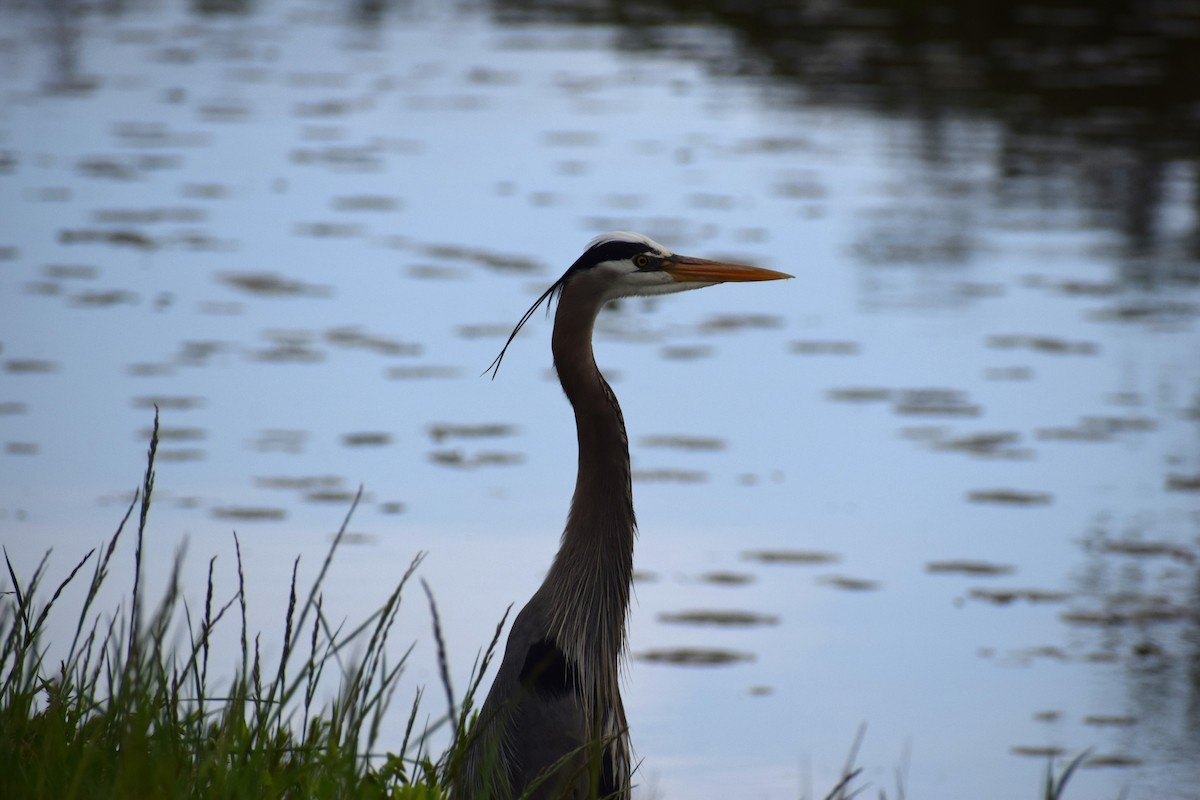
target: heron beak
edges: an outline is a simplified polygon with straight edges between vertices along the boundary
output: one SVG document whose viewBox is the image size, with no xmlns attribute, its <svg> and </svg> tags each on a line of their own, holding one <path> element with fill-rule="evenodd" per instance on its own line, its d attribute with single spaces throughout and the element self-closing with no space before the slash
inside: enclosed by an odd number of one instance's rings
<svg viewBox="0 0 1200 800">
<path fill-rule="evenodd" d="M 677 282 L 694 282 L 711 283 L 765 281 L 793 278 L 792 275 L 772 270 L 751 266 L 677 255 L 672 255 L 663 261 L 661 268 Z"/>
</svg>

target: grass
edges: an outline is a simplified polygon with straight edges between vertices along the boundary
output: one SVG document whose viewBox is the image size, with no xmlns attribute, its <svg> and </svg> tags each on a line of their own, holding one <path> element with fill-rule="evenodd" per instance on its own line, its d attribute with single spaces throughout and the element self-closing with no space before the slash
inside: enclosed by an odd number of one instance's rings
<svg viewBox="0 0 1200 800">
<path fill-rule="evenodd" d="M 422 559 L 418 555 L 379 609 L 354 626 L 332 624 L 325 611 L 321 587 L 359 498 L 355 499 L 308 592 L 297 592 L 298 557 L 294 563 L 281 652 L 274 664 L 263 659 L 259 637 L 247 631 L 246 581 L 239 542 L 234 534 L 238 589 L 231 598 L 214 598 L 215 558 L 209 561 L 204 605 L 194 613 L 180 593 L 181 556 L 176 558 L 166 593 L 150 613 L 143 610 L 142 552 L 153 495 L 159 426 L 156 412 L 143 482 L 105 548 L 88 551 L 43 604 L 39 599 L 47 575 L 48 553 L 27 580 L 19 579 L 5 551 L 5 564 L 12 589 L 0 597 L 0 795 L 31 800 L 102 798 L 241 800 L 272 798 L 403 800 L 442 800 L 462 765 L 472 731 L 474 700 L 501 633 L 503 620 L 472 674 L 468 693 L 459 701 L 454 697 L 433 594 L 426 587 L 446 704 L 445 714 L 415 730 L 422 693 L 413 698 L 402 743 L 396 752 L 376 753 L 378 734 L 412 647 L 390 662 L 389 637 L 400 609 L 402 594 Z M 95 608 L 119 544 L 137 510 L 131 595 L 111 614 Z M 59 600 L 71 583 L 88 580 L 65 657 L 50 662 L 44 635 Z M 228 682 L 216 685 L 209 668 L 215 630 L 240 623 L 240 664 Z M 860 773 L 852 767 L 863 734 L 860 730 L 840 780 L 826 800 L 848 800 L 868 788 L 853 786 Z M 1063 788 L 1082 756 L 1057 777 L 1047 770 L 1045 800 L 1061 800 Z M 451 725 L 451 745 L 436 758 L 427 750 L 430 734 Z M 332 680 L 339 687 L 333 700 L 318 704 L 318 693 Z M 904 798 L 903 777 L 898 775 L 897 797 Z"/>
<path fill-rule="evenodd" d="M 420 800 L 446 797 L 449 777 L 462 755 L 457 744 L 436 760 L 426 749 L 429 733 L 448 723 L 465 732 L 478 677 L 461 705 L 454 700 L 432 603 L 448 704 L 446 715 L 415 732 L 420 695 L 414 700 L 399 752 L 375 755 L 378 734 L 409 652 L 389 661 L 389 637 L 401 605 L 401 595 L 422 558 L 418 555 L 380 608 L 354 627 L 330 624 L 320 588 L 346 527 L 338 533 L 311 588 L 298 593 L 295 560 L 280 656 L 273 664 L 262 657 L 259 635 L 249 636 L 241 547 L 235 535 L 238 590 L 231 599 L 214 598 L 214 560 L 208 564 L 207 592 L 202 609 L 191 609 L 180 593 L 178 556 L 165 594 L 151 612 L 143 611 L 142 552 L 153 495 L 158 428 L 156 416 L 143 483 L 105 548 L 86 553 L 44 603 L 39 602 L 49 561 L 44 557 L 30 578 L 19 580 L 5 551 L 5 562 L 12 590 L 0 599 L 0 775 L 4 776 L 1 796 L 35 799 L 110 798 L 384 798 Z M 103 614 L 94 608 L 120 541 L 135 519 L 134 582 L 128 599 L 115 613 Z M 81 580 L 89 580 L 65 657 L 50 663 L 44 635 L 65 589 Z M 240 617 L 241 663 L 230 680 L 219 684 L 210 676 L 210 648 L 218 625 L 236 625 Z M 318 689 L 333 677 L 337 682 L 336 698 L 318 705 Z"/>
</svg>

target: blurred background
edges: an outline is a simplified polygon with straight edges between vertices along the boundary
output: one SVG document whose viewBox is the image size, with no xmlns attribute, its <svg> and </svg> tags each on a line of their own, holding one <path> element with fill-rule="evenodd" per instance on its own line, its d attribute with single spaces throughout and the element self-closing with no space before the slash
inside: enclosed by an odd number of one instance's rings
<svg viewBox="0 0 1200 800">
<path fill-rule="evenodd" d="M 508 604 L 523 605 L 553 556 L 575 478 L 574 422 L 550 368 L 549 320 L 537 314 L 512 346 L 495 381 L 481 375 L 524 310 L 602 231 L 635 229 L 687 255 L 730 258 L 796 274 L 796 280 L 619 303 L 601 315 L 596 356 L 622 402 L 629 430 L 640 531 L 626 694 L 642 798 L 821 797 L 836 781 L 862 724 L 862 783 L 889 796 L 1034 798 L 1046 769 L 1090 751 L 1067 797 L 1194 798 L 1200 781 L 1200 88 L 1200 12 L 1192 2 L 580 2 L 0 0 L 0 538 L 18 576 L 31 573 L 46 552 L 55 586 L 86 551 L 111 537 L 141 477 L 155 405 L 163 427 L 147 550 L 147 597 L 160 593 L 181 548 L 188 591 L 200 592 L 213 555 L 220 592 L 237 591 L 232 532 L 242 541 L 253 629 L 278 650 L 293 558 L 310 581 L 360 485 L 364 493 L 326 587 L 326 613 L 357 620 L 381 604 L 414 555 L 437 600 L 458 690 Z M 383 746 L 398 747 L 415 688 L 439 684 L 428 606 L 410 591 L 396 647 L 415 644 Z"/>
</svg>

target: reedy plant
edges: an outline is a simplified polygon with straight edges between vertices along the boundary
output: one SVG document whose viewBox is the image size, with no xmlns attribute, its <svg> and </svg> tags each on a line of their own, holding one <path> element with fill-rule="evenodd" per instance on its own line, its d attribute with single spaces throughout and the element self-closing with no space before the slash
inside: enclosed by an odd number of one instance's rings
<svg viewBox="0 0 1200 800">
<path fill-rule="evenodd" d="M 375 755 L 380 729 L 413 646 L 392 659 L 388 641 L 400 612 L 402 592 L 423 557 L 417 555 L 382 606 L 354 627 L 329 622 L 321 588 L 359 499 L 355 499 L 306 596 L 297 592 L 298 557 L 294 563 L 278 663 L 268 664 L 262 655 L 261 636 L 247 632 L 246 581 L 239 540 L 234 533 L 238 587 L 233 597 L 219 602 L 214 596 L 215 557 L 209 561 L 203 611 L 195 615 L 180 591 L 182 556 L 177 554 L 166 592 L 147 617 L 143 615 L 142 553 L 153 496 L 158 429 L 156 413 L 143 482 L 102 553 L 93 548 L 78 562 L 44 605 L 38 600 L 50 563 L 47 553 L 28 580 L 22 581 L 4 552 L 11 591 L 0 598 L 0 795 L 32 800 L 106 797 L 238 799 L 287 798 L 444 798 L 454 749 L 436 764 L 427 751 L 429 734 L 447 722 L 464 731 L 470 708 L 455 709 L 439 632 L 437 637 L 450 711 L 415 734 L 421 695 L 415 697 L 398 752 Z M 134 509 L 138 508 L 133 586 L 130 596 L 109 616 L 94 608 Z M 65 657 L 52 664 L 44 634 L 63 592 L 91 563 L 91 576 Z M 227 685 L 215 686 L 209 670 L 214 630 L 240 612 L 241 663 Z M 336 673 L 339 688 L 332 702 L 319 703 L 319 687 Z M 183 628 L 185 647 L 171 647 L 167 634 Z"/>
</svg>

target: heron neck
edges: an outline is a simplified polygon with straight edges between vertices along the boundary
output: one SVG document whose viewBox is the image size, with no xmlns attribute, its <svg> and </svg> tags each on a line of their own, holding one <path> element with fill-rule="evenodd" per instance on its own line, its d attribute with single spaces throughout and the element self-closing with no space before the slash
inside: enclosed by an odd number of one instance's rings
<svg viewBox="0 0 1200 800">
<path fill-rule="evenodd" d="M 561 647 L 576 658 L 577 663 L 609 678 L 615 691 L 617 655 L 623 650 L 631 580 L 636 522 L 633 506 L 627 433 L 617 398 L 595 364 L 591 337 L 601 305 L 584 290 L 573 292 L 569 283 L 560 298 L 552 339 L 554 361 L 561 385 L 575 412 L 578 441 L 578 466 L 576 486 L 559 550 L 544 586 L 552 591 L 552 626 L 558 633 Z M 614 663 L 596 663 L 603 658 Z"/>
</svg>

